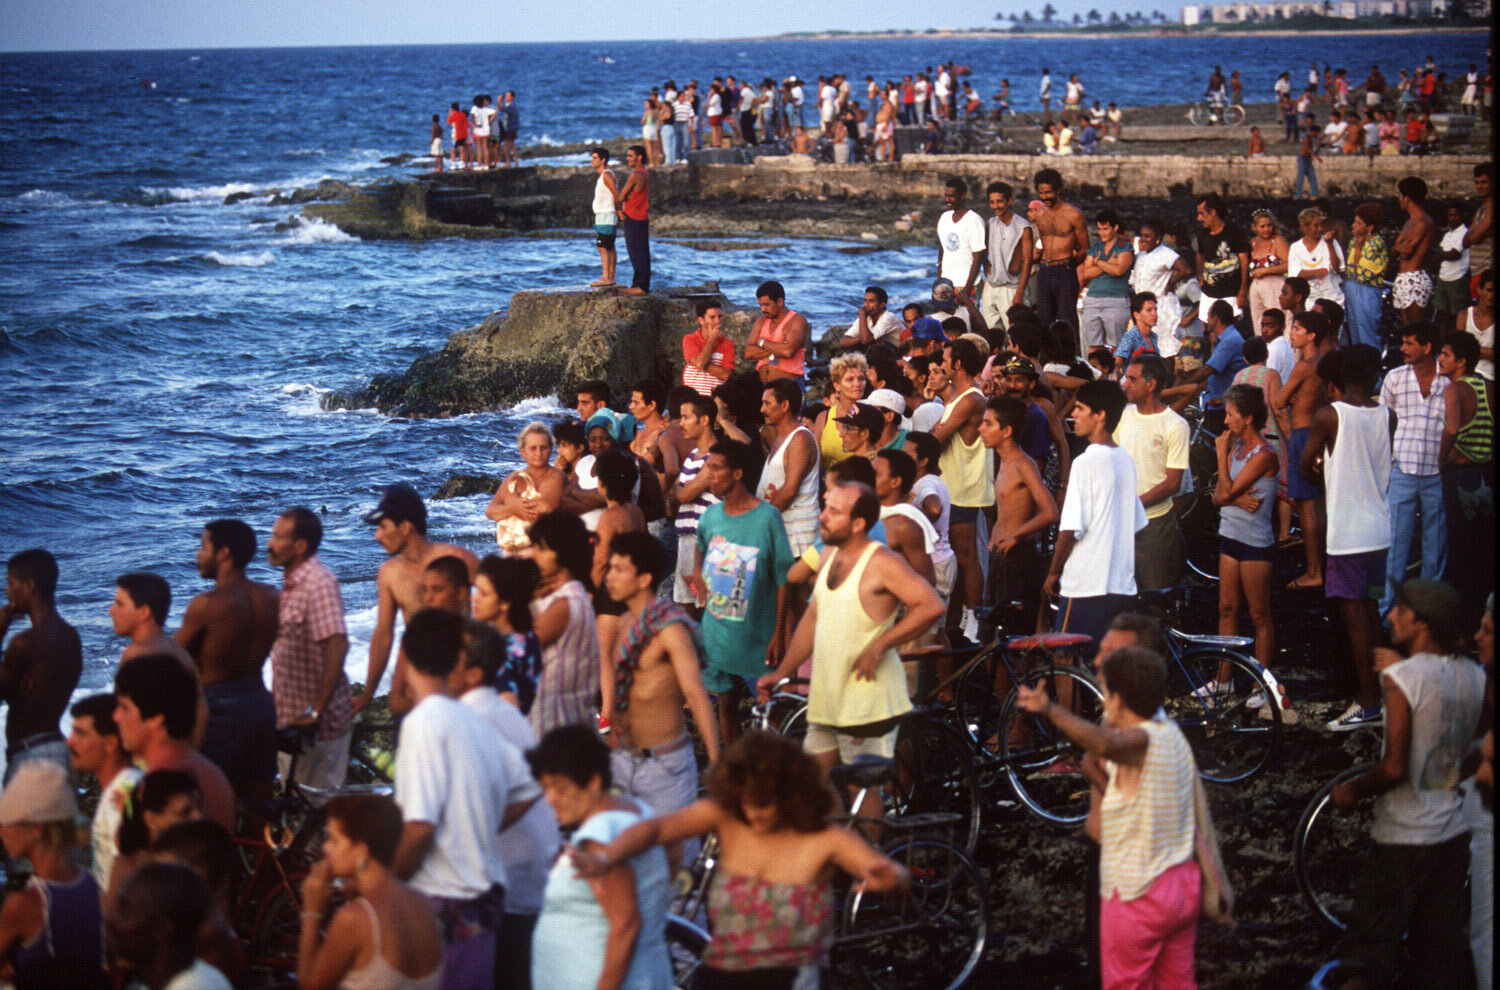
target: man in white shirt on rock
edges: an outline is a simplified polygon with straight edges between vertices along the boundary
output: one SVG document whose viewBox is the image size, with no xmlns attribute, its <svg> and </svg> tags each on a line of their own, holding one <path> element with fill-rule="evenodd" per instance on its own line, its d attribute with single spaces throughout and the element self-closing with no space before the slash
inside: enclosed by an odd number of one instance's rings
<svg viewBox="0 0 1500 990">
<path fill-rule="evenodd" d="M 837 89 L 831 80 L 820 77 L 819 89 L 820 121 L 825 134 L 830 133 L 837 108 Z"/>
<path fill-rule="evenodd" d="M 888 294 L 881 286 L 870 285 L 864 289 L 864 303 L 858 312 L 855 320 L 839 341 L 839 348 L 865 348 L 878 340 L 890 338 L 893 344 L 897 338 L 893 337 L 904 328 L 900 318 L 887 310 Z"/>
<path fill-rule="evenodd" d="M 403 722 L 396 764 L 395 798 L 406 821 L 392 867 L 397 876 L 428 897 L 438 915 L 444 939 L 443 987 L 493 987 L 496 937 L 500 929 L 508 876 L 500 850 L 502 832 L 528 812 L 542 792 L 530 774 L 518 769 L 515 750 L 480 713 L 448 695 L 448 680 L 459 663 L 465 620 L 456 614 L 425 608 L 411 617 L 400 646 L 409 663 L 409 689 L 415 703 Z"/>
<path fill-rule="evenodd" d="M 993 215 L 986 220 L 986 272 L 981 312 L 987 327 L 1006 328 L 1005 313 L 1014 303 L 1024 301 L 1034 261 L 1034 240 L 1032 228 L 1026 219 L 1012 212 L 1013 189 L 1009 184 L 999 181 L 988 184 L 987 195 Z"/>
<path fill-rule="evenodd" d="M 1097 380 L 1083 384 L 1076 393 L 1073 417 L 1075 433 L 1090 440 L 1088 449 L 1072 462 L 1069 485 L 1062 508 L 1053 560 L 1042 588 L 1045 594 L 1059 597 L 1056 631 L 1083 634 L 1098 642 L 1115 616 L 1129 606 L 1137 591 L 1135 576 L 1135 536 L 1148 522 L 1137 491 L 1136 470 L 1130 455 L 1112 440 L 1127 403 L 1125 393 L 1116 382 Z"/>
<path fill-rule="evenodd" d="M 963 179 L 955 177 L 945 182 L 944 201 L 948 208 L 940 217 L 937 225 L 939 277 L 950 280 L 958 293 L 972 298 L 986 255 L 985 225 L 982 219 L 966 206 L 967 186 Z"/>
</svg>

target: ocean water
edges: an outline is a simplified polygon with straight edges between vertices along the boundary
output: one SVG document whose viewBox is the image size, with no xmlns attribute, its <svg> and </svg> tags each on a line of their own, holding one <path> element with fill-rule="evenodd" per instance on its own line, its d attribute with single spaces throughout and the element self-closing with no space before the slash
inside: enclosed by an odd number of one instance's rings
<svg viewBox="0 0 1500 990">
<path fill-rule="evenodd" d="M 384 555 L 361 519 L 386 483 L 404 479 L 428 494 L 454 472 L 503 472 L 518 466 L 513 440 L 526 421 L 562 411 L 546 398 L 513 409 L 440 421 L 396 420 L 370 412 L 321 412 L 317 396 L 395 369 L 506 304 L 514 290 L 579 285 L 597 276 L 597 254 L 585 232 L 566 240 L 364 242 L 269 203 L 269 194 L 331 177 L 361 182 L 408 172 L 380 159 L 425 152 L 429 116 L 482 90 L 517 90 L 524 143 L 590 140 L 635 132 L 644 90 L 666 78 L 812 76 L 836 70 L 893 79 L 950 57 L 969 66 L 987 98 L 1008 75 L 1017 107 L 1028 109 L 1042 65 L 1051 67 L 1058 96 L 1067 71 L 1079 70 L 1093 97 L 1130 104 L 1186 100 L 1198 95 L 1213 63 L 1242 70 L 1249 98 L 1262 98 L 1283 67 L 1300 79 L 1309 61 L 1349 61 L 1357 79 L 1376 60 L 1388 75 L 1433 53 L 1452 76 L 1485 57 L 1485 37 L 1476 35 L 1030 41 L 680 42 L 0 55 L 0 557 L 41 544 L 61 561 L 59 608 L 84 636 L 84 690 L 108 687 L 120 648 L 106 614 L 116 575 L 132 570 L 157 570 L 173 584 L 173 626 L 189 598 L 204 586 L 192 562 L 203 522 L 238 515 L 265 536 L 279 511 L 301 503 L 326 513 L 323 558 L 341 578 L 351 636 L 350 675 L 362 681 L 374 613 L 374 574 Z M 776 248 L 711 253 L 659 242 L 653 260 L 660 285 L 718 279 L 734 301 L 748 304 L 759 281 L 776 276 L 818 329 L 853 317 L 862 285 L 880 281 L 897 301 L 921 296 L 936 259 L 928 247 L 845 256 L 833 242 L 803 241 Z M 431 503 L 431 535 L 483 552 L 494 543 L 478 497 Z M 251 576 L 280 583 L 261 557 Z M 236 191 L 253 195 L 229 206 L 222 200 Z"/>
</svg>

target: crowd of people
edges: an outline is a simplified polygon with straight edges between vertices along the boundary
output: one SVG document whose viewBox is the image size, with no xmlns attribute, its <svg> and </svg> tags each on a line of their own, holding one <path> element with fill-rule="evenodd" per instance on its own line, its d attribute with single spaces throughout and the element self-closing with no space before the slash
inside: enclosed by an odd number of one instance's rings
<svg viewBox="0 0 1500 990">
<path fill-rule="evenodd" d="M 444 167 L 444 125 L 448 126 L 449 140 L 447 151 L 454 169 L 484 170 L 518 164 L 515 142 L 519 135 L 520 113 L 514 90 L 492 96 L 485 94 L 476 94 L 468 111 L 462 109 L 459 101 L 452 102 L 445 118 L 432 114 L 429 153 L 433 159 L 434 171 L 441 172 Z"/>
<path fill-rule="evenodd" d="M 171 587 L 151 572 L 120 575 L 109 615 L 126 645 L 110 693 L 74 699 L 82 668 L 80 638 L 55 609 L 58 563 L 44 548 L 10 556 L 0 638 L 24 618 L 0 665 L 8 747 L 0 830 L 9 857 L 30 860 L 34 878 L 0 907 L 0 955 L 28 985 L 106 986 L 106 961 L 150 987 L 225 987 L 244 977 L 245 951 L 229 922 L 236 803 L 268 796 L 279 774 L 330 800 L 322 858 L 303 882 L 298 978 L 302 986 L 665 986 L 664 924 L 672 874 L 710 833 L 722 844 L 710 905 L 706 986 L 786 985 L 827 958 L 837 871 L 874 891 L 903 886 L 903 868 L 825 818 L 836 796 L 821 783 L 839 762 L 895 755 L 894 719 L 913 708 L 909 651 L 996 635 L 994 605 L 1021 602 L 1021 632 L 1050 629 L 1089 637 L 1104 692 L 1105 724 L 1086 723 L 1033 688 L 1020 701 L 1084 747 L 1101 852 L 1100 943 L 1105 986 L 1190 985 L 1199 897 L 1193 752 L 1161 709 L 1166 667 L 1137 595 L 1179 586 L 1186 558 L 1178 504 L 1191 491 L 1189 415 L 1214 422 L 1220 633 L 1235 634 L 1246 611 L 1261 664 L 1277 667 L 1271 565 L 1297 517 L 1306 566 L 1291 588 L 1328 597 L 1340 619 L 1359 689 L 1328 731 L 1385 724 L 1384 762 L 1334 796 L 1340 806 L 1378 794 L 1371 866 L 1344 949 L 1379 979 L 1390 973 L 1404 932 L 1450 975 L 1469 964 L 1463 881 L 1487 901 L 1490 879 L 1469 846 L 1490 813 L 1487 789 L 1460 796 L 1487 719 L 1485 675 L 1459 651 L 1492 652 L 1494 300 L 1490 166 L 1473 171 L 1480 207 L 1441 238 L 1421 178 L 1398 183 L 1400 233 L 1387 245 L 1382 207 L 1365 203 L 1348 220 L 1309 208 L 1293 241 L 1261 210 L 1248 235 L 1217 193 L 1196 198 L 1193 233 L 1154 218 L 1128 227 L 1111 208 L 1085 219 L 1054 169 L 1037 171 L 1023 217 L 1006 182 L 987 185 L 988 217 L 970 208 L 963 180 L 946 183 L 932 296 L 893 311 L 887 290 L 873 284 L 832 349 L 825 392 L 812 393 L 817 341 L 778 281 L 764 281 L 743 347 L 725 333 L 722 302 L 699 299 L 679 384 L 644 378 L 618 398 L 602 380 L 577 384 L 576 417 L 521 430 L 521 462 L 488 503 L 496 554 L 429 540 L 425 502 L 410 484 L 391 484 L 364 520 L 384 553 L 366 680 L 356 695 L 344 670 L 349 642 L 338 578 L 320 559 L 321 518 L 295 505 L 274 519 L 264 546 L 281 588 L 248 579 L 258 537 L 244 520 L 215 519 L 200 532 L 196 569 L 206 582 L 170 634 Z M 394 656 L 387 704 L 400 723 L 392 798 L 344 793 L 353 718 L 374 700 Z M 802 745 L 743 728 L 742 707 L 798 673 L 808 678 L 808 731 Z M 72 770 L 100 785 L 86 871 L 74 866 Z M 1390 275 L 1401 363 L 1385 373 L 1382 298 Z M 1295 720 L 1299 701 L 1281 693 L 1248 702 Z M 1487 968 L 1489 931 L 1474 928 L 1474 959 Z"/>
</svg>

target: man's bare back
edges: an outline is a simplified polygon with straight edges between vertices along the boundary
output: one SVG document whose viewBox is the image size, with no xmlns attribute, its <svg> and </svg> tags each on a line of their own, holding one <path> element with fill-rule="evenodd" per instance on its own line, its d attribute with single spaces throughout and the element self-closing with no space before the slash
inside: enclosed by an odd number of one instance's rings
<svg viewBox="0 0 1500 990">
<path fill-rule="evenodd" d="M 204 685 L 259 677 L 277 634 L 279 594 L 275 588 L 262 582 L 242 580 L 217 586 L 194 597 L 188 606 L 175 638 L 193 657 Z"/>
<path fill-rule="evenodd" d="M 1421 270 L 1427 256 L 1433 245 L 1435 228 L 1432 218 L 1424 212 L 1415 217 L 1410 217 L 1403 226 L 1394 246 L 1399 256 L 1398 269 L 1402 273 Z"/>
<path fill-rule="evenodd" d="M 377 583 L 381 590 L 388 590 L 401 614 L 403 621 L 409 621 L 412 615 L 423 607 L 422 578 L 428 564 L 442 556 L 455 556 L 462 560 L 472 576 L 478 566 L 477 558 L 469 550 L 450 544 L 431 543 L 416 561 L 409 559 L 403 554 L 398 554 L 382 564 L 378 572 Z"/>
<path fill-rule="evenodd" d="M 1041 234 L 1042 260 L 1050 262 L 1077 260 L 1088 250 L 1088 238 L 1083 213 L 1076 206 L 1059 200 L 1053 207 L 1039 211 L 1036 224 Z"/>
</svg>

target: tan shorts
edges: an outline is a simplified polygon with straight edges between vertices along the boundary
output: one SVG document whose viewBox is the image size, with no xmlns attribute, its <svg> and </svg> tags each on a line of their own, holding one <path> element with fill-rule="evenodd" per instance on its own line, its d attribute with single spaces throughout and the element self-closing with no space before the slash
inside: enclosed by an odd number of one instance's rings
<svg viewBox="0 0 1500 990">
<path fill-rule="evenodd" d="M 805 752 L 814 755 L 837 751 L 839 763 L 848 763 L 862 755 L 871 755 L 889 759 L 894 759 L 897 728 L 883 735 L 868 737 L 857 737 L 840 732 L 837 727 L 809 723 L 803 746 Z"/>
</svg>

